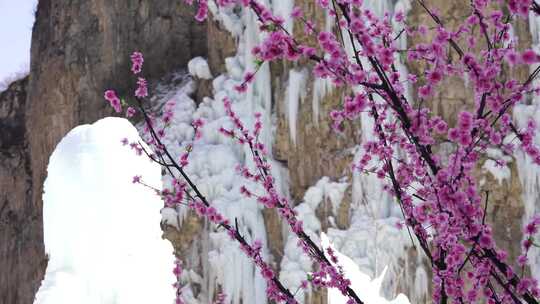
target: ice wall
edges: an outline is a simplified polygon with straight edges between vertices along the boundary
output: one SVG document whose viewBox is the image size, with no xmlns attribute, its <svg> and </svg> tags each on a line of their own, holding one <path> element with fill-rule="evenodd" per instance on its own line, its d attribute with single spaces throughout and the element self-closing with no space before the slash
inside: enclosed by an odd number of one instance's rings
<svg viewBox="0 0 540 304">
<path fill-rule="evenodd" d="M 233 101 L 233 107 L 249 126 L 252 121 L 251 116 L 252 110 L 264 110 L 258 105 L 252 105 L 235 93 L 234 86 L 240 82 L 229 75 L 221 75 L 214 79 L 213 86 L 216 95 L 215 99 L 206 98 L 198 107 L 189 96 L 194 88 L 192 80 L 182 75 L 177 76 L 184 79 L 177 86 L 160 88 L 155 101 L 156 110 L 172 110 L 173 114 L 170 125 L 166 128 L 166 135 L 162 142 L 167 146 L 174 157 L 179 158 L 189 143 L 194 145 L 189 164 L 185 169 L 186 172 L 212 205 L 216 207 L 223 215 L 232 220 L 236 219 L 244 234 L 249 239 L 260 239 L 266 246 L 266 233 L 260 207 L 254 200 L 246 198 L 240 194 L 240 178 L 235 171 L 236 165 L 244 165 L 248 163 L 245 149 L 221 135 L 218 131 L 221 126 L 228 127 L 230 123 L 226 116 L 221 98 L 227 96 Z M 194 253 L 203 259 L 200 269 L 191 269 L 198 275 L 186 277 L 183 284 L 189 285 L 195 283 L 202 285 L 203 289 L 197 298 L 186 299 L 187 303 L 211 302 L 219 284 L 231 303 L 240 303 L 241 299 L 261 299 L 259 303 L 265 303 L 265 282 L 250 260 L 238 249 L 238 245 L 224 233 L 206 222 L 202 240 L 198 240 L 205 251 Z M 174 208 L 166 208 L 162 210 L 162 221 L 172 226 L 181 227 L 187 213 L 185 205 Z M 193 131 L 190 125 L 196 117 L 205 120 L 201 138 L 193 143 Z M 164 176 L 164 186 L 170 187 L 171 181 L 170 176 Z M 241 68 L 238 66 L 231 66 L 230 73 L 232 68 Z M 157 128 L 164 127 L 158 124 Z"/>
</svg>

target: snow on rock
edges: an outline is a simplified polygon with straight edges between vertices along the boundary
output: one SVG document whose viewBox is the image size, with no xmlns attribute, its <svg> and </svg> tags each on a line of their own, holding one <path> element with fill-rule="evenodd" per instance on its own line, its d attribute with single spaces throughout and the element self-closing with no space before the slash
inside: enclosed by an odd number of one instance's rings
<svg viewBox="0 0 540 304">
<path fill-rule="evenodd" d="M 496 160 L 501 160 L 507 163 L 512 162 L 512 157 L 503 154 L 501 150 L 491 148 L 486 150 L 488 158 L 485 162 L 482 168 L 485 172 L 489 172 L 497 181 L 500 185 L 505 180 L 510 180 L 511 176 L 511 171 L 508 165 L 504 165 L 498 164 Z"/>
<path fill-rule="evenodd" d="M 236 14 L 233 6 L 223 7 L 218 7 L 214 0 L 210 0 L 208 3 L 208 7 L 212 15 L 213 19 L 221 24 L 228 31 L 235 37 L 241 36 L 243 32 L 243 23 L 240 15 Z"/>
<path fill-rule="evenodd" d="M 338 264 L 343 267 L 345 276 L 351 281 L 351 287 L 358 295 L 363 302 L 367 304 L 410 304 L 410 303 L 406 296 L 400 293 L 394 300 L 388 301 L 379 294 L 382 286 L 382 282 L 387 272 L 386 266 L 381 273 L 380 276 L 372 280 L 370 276 L 362 272 L 356 263 L 350 258 L 334 248 L 334 247 L 326 234 L 322 233 L 321 236 L 321 241 L 323 248 L 332 248 L 338 260 Z M 348 300 L 338 289 L 328 289 L 328 304 L 346 304 Z"/>
<path fill-rule="evenodd" d="M 384 296 L 390 296 L 396 294 L 398 280 L 403 280 L 405 270 L 403 264 L 400 260 L 406 260 L 406 250 L 411 241 L 408 237 L 406 229 L 398 229 L 396 223 L 402 219 L 394 217 L 375 219 L 358 210 L 353 213 L 351 226 L 347 230 L 343 230 L 332 228 L 328 229 L 327 234 L 337 250 L 348 256 L 356 264 L 360 271 L 370 277 L 382 276 L 383 271 L 386 275 L 383 282 L 385 290 L 382 291 Z M 422 288 L 427 291 L 427 281 Z M 420 281 L 417 283 L 424 283 Z"/>
<path fill-rule="evenodd" d="M 202 57 L 193 57 L 188 63 L 188 70 L 191 75 L 200 79 L 212 79 L 212 75 L 209 68 L 207 61 Z"/>
<path fill-rule="evenodd" d="M 298 215 L 298 218 L 302 221 L 305 232 L 313 239 L 315 243 L 319 243 L 319 235 L 321 231 L 321 224 L 316 214 L 316 211 L 320 204 L 329 199 L 332 205 L 341 203 L 345 191 L 348 186 L 346 183 L 331 183 L 328 177 L 324 177 L 307 190 L 304 196 L 303 202 L 298 205 L 294 208 Z M 312 261 L 297 245 L 298 239 L 295 234 L 289 233 L 284 250 L 284 256 L 281 262 L 281 270 L 279 278 L 290 290 L 297 290 L 303 281 L 307 279 L 307 274 L 312 271 Z M 306 296 L 303 289 L 299 289 L 296 298 L 299 302 L 303 303 Z"/>
<path fill-rule="evenodd" d="M 160 210 L 163 204 L 154 191 L 139 184 L 132 184 L 132 177 L 139 174 L 145 183 L 160 188 L 161 169 L 143 156 L 138 156 L 127 146 L 123 146 L 120 141 L 123 137 L 135 142 L 139 138 L 137 131 L 127 120 L 119 118 L 105 118 L 91 125 L 79 126 L 69 132 L 58 145 L 50 158 L 47 178 L 44 185 L 43 206 L 44 236 L 45 248 L 49 258 L 46 274 L 33 304 L 66 304 L 70 303 L 103 304 L 172 303 L 174 292 L 170 285 L 176 280 L 171 270 L 174 262 L 172 245 L 161 238 L 160 221 Z"/>
</svg>

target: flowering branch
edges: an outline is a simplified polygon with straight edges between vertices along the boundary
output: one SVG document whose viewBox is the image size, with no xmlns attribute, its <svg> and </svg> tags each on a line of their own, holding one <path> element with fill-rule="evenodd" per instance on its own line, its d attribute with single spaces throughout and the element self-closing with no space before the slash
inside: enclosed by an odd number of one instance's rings
<svg viewBox="0 0 540 304">
<path fill-rule="evenodd" d="M 538 128 L 532 120 L 520 131 L 509 114 L 525 95 L 540 92 L 533 84 L 540 71 L 539 65 L 524 82 L 500 77 L 503 67 L 526 66 L 540 63 L 540 56 L 533 50 L 517 51 L 510 30 L 510 22 L 516 18 L 526 18 L 530 10 L 540 12 L 538 3 L 528 0 L 510 0 L 506 5 L 510 14 L 489 7 L 489 0 L 470 1 L 470 12 L 465 22 L 455 30 L 446 29 L 440 17 L 421 0 L 415 0 L 435 23 L 434 28 L 407 26 L 403 12 L 378 17 L 356 0 L 316 0 L 317 5 L 334 18 L 339 38 L 332 32 L 318 30 L 299 8 L 293 9 L 292 18 L 301 20 L 316 42 L 316 47 L 301 44 L 283 27 L 284 20 L 256 0 L 216 0 L 218 7 L 239 5 L 253 12 L 260 23 L 260 30 L 267 33 L 266 39 L 250 51 L 257 59 L 257 71 L 247 72 L 237 90 L 244 93 L 263 63 L 278 60 L 297 61 L 301 58 L 313 61 L 315 77 L 329 79 L 337 87 L 347 88 L 341 109 L 332 110 L 333 127 L 339 132 L 345 122 L 355 120 L 366 114 L 374 121 L 374 139 L 363 143 L 364 153 L 355 168 L 362 171 L 373 171 L 378 177 L 387 181 L 385 190 L 395 197 L 401 209 L 410 236 L 414 235 L 431 264 L 433 272 L 433 301 L 441 303 L 472 303 L 484 298 L 490 303 L 538 303 L 539 290 L 536 280 L 516 274 L 506 259 L 507 253 L 496 246 L 490 225 L 485 222 L 489 197 L 486 192 L 484 205 L 473 170 L 489 147 L 500 149 L 507 154 L 512 154 L 516 147 L 505 139 L 509 134 L 519 140 L 521 148 L 536 164 L 540 164 L 540 149 L 532 142 Z M 304 231 L 295 211 L 286 199 L 278 195 L 266 156 L 265 146 L 257 140 L 262 127 L 259 115 L 251 133 L 233 111 L 229 99 L 224 99 L 225 109 L 234 126 L 232 130 L 221 128 L 221 133 L 248 147 L 255 164 L 255 173 L 246 168 L 238 168 L 243 177 L 253 181 L 264 189 L 264 195 L 256 195 L 255 191 L 242 187 L 242 195 L 255 198 L 267 208 L 274 208 L 299 239 L 298 244 L 318 268 L 309 279 L 315 287 L 337 288 L 353 303 L 362 303 L 331 252 L 319 247 Z M 279 282 L 269 265 L 260 257 L 261 244 L 256 241 L 250 243 L 240 234 L 237 222 L 233 225 L 210 204 L 184 170 L 189 161 L 190 150 L 183 154 L 179 164 L 159 139 L 164 136 L 164 130 L 155 130 L 152 118 L 144 109 L 142 100 L 148 95 L 146 80 L 139 76 L 135 96 L 149 136 L 148 143 L 154 151 L 149 154 L 139 143 L 136 149 L 164 167 L 174 180 L 174 190 L 161 193 L 169 204 L 178 204 L 186 200 L 189 208 L 225 230 L 260 270 L 268 285 L 267 294 L 271 300 L 295 303 L 294 295 Z M 454 127 L 423 105 L 441 86 L 444 79 L 451 76 L 466 77 L 470 79 L 474 102 L 474 111 L 460 111 Z M 409 62 L 418 62 L 426 68 L 418 75 L 402 75 L 395 63 L 398 53 L 405 53 Z M 433 33 L 431 43 L 418 43 L 406 50 L 399 50 L 396 44 L 400 36 L 426 35 Z M 524 267 L 538 223 L 534 221 L 528 227 L 522 254 L 517 262 Z M 116 112 L 121 112 L 125 102 L 109 89 L 104 95 Z M 405 85 L 418 83 L 418 101 L 415 106 L 405 95 Z M 198 0 L 197 20 L 204 20 L 209 12 L 207 0 Z M 141 53 L 134 53 L 132 57 L 134 75 L 141 72 L 143 59 Z M 441 142 L 449 143 L 454 148 L 446 156 L 436 150 Z M 396 35 L 391 18 L 403 26 Z M 459 56 L 454 62 L 446 57 L 450 50 Z M 478 27 L 485 46 L 480 44 L 474 32 Z M 196 122 L 193 128 L 200 128 L 203 122 Z M 353 50 L 346 48 L 345 38 Z M 413 194 L 406 191 L 411 187 L 415 189 Z M 396 161 L 397 152 L 403 156 Z"/>
</svg>

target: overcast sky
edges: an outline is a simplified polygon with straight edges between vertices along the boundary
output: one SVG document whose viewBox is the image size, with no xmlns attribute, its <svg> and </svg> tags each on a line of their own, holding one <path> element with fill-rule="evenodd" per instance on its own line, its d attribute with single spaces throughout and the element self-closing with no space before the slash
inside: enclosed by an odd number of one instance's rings
<svg viewBox="0 0 540 304">
<path fill-rule="evenodd" d="M 0 0 L 0 81 L 15 74 L 28 69 L 30 57 L 30 50 L 31 32 L 34 19 L 34 10 L 38 0 Z"/>
</svg>

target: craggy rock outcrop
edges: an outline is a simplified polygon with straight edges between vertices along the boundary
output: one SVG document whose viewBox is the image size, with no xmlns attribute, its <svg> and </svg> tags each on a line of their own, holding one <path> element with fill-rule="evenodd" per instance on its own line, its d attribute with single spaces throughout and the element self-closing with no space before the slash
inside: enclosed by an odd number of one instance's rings
<svg viewBox="0 0 540 304">
<path fill-rule="evenodd" d="M 41 217 L 41 207 L 37 208 L 32 199 L 33 184 L 31 178 L 32 170 L 28 148 L 29 144 L 25 124 L 25 106 L 27 94 L 28 76 L 11 84 L 6 91 L 0 93 L 0 255 L 0 303 L 31 303 L 40 281 L 44 273 L 46 264 L 43 246 L 43 232 Z"/>
</svg>

